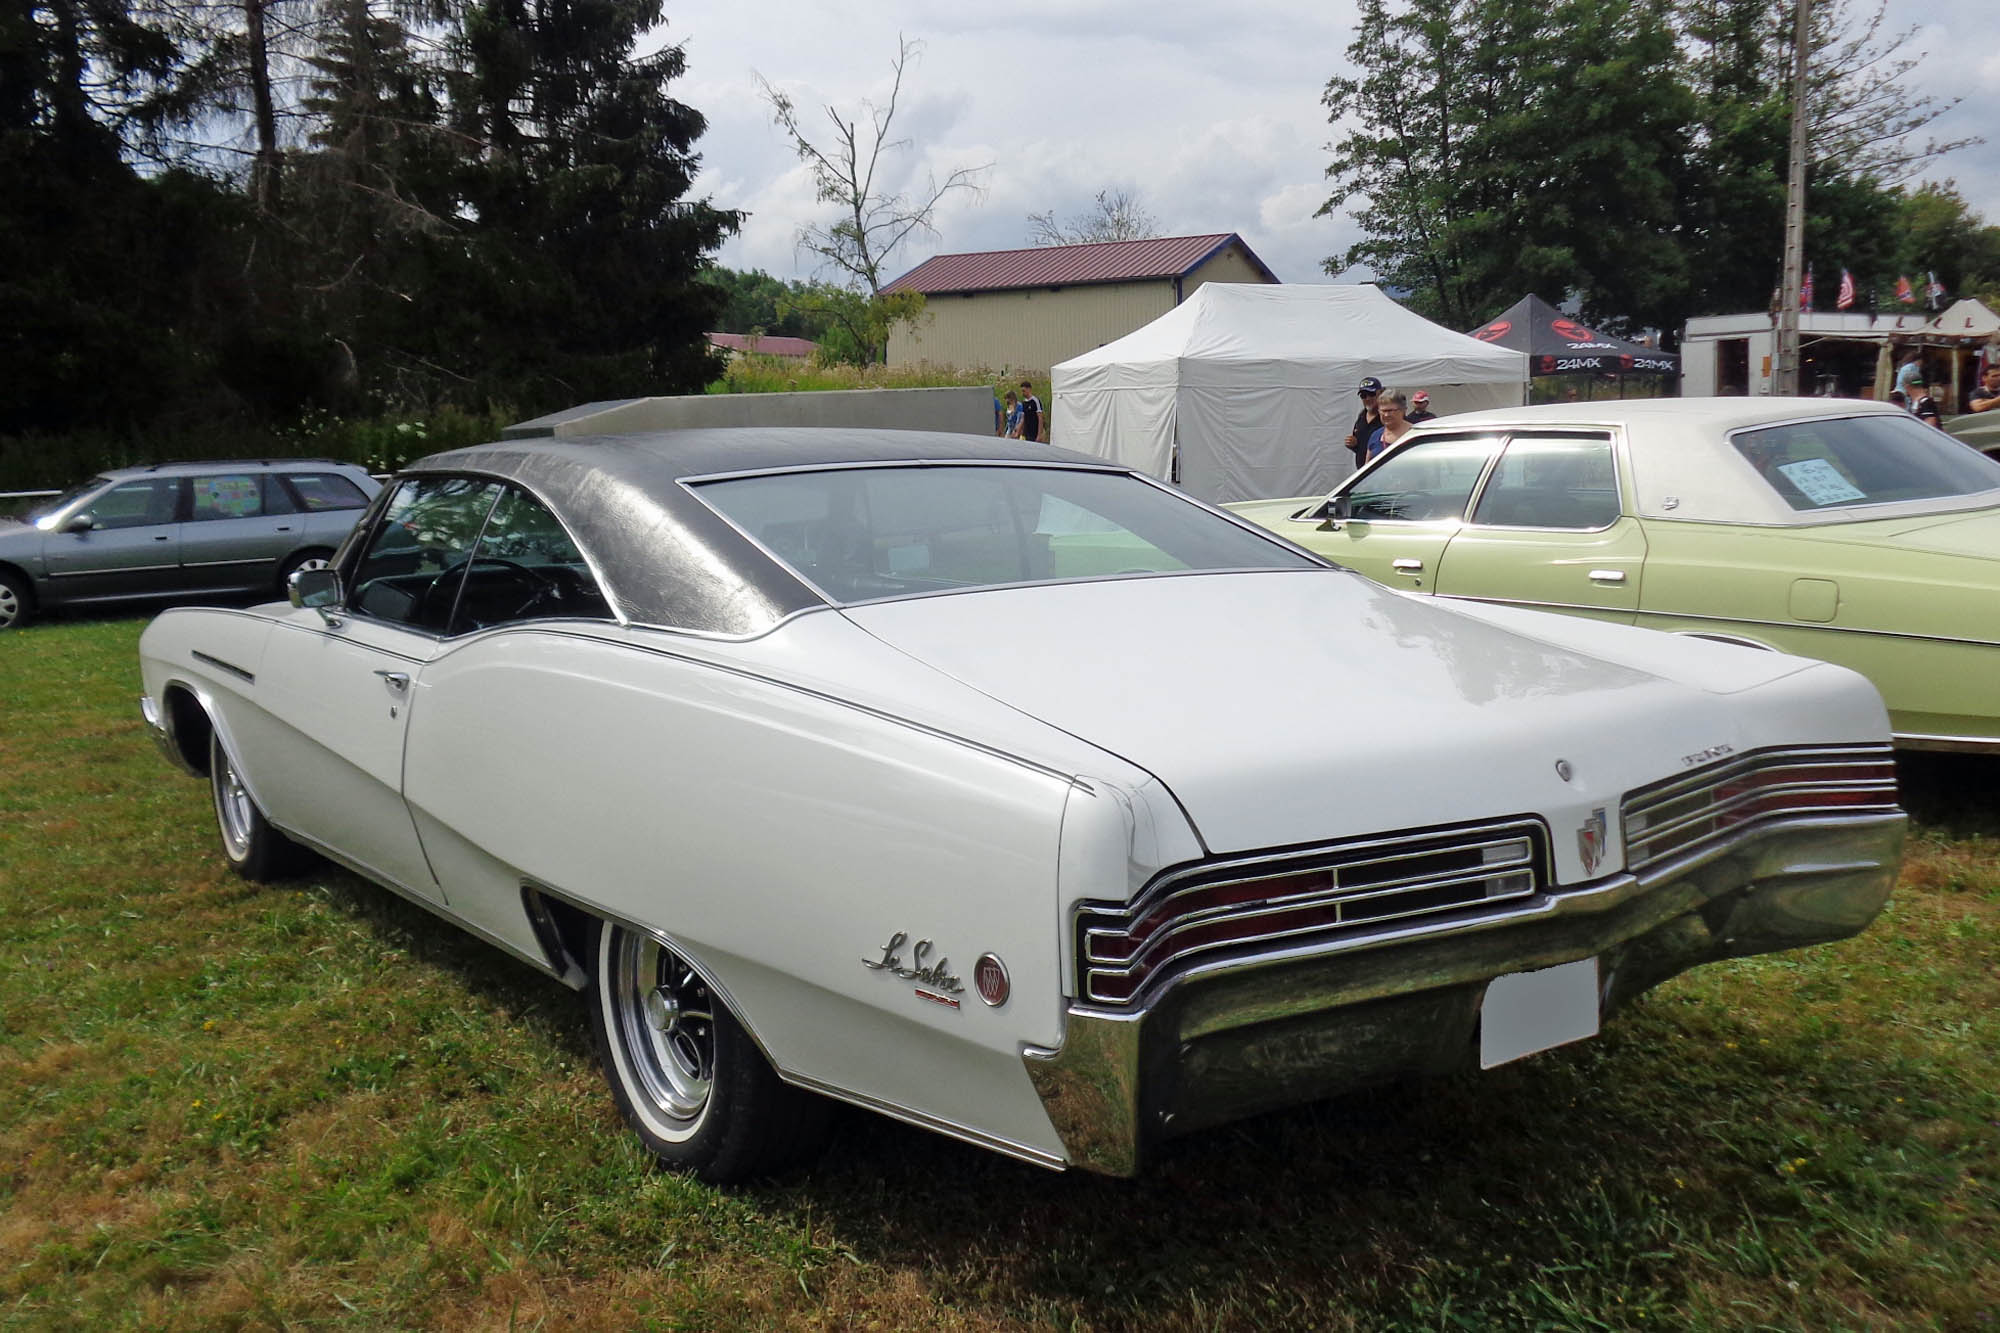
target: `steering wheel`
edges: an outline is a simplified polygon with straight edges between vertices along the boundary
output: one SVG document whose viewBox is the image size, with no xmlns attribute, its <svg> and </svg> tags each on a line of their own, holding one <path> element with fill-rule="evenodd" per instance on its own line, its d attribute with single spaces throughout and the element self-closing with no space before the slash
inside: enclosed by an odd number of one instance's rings
<svg viewBox="0 0 2000 1333">
<path fill-rule="evenodd" d="M 519 578 L 534 590 L 523 606 L 530 606 L 556 592 L 554 583 L 537 570 L 506 558 L 486 556 L 455 561 L 440 571 L 419 599 L 416 614 L 417 623 L 443 629 L 449 626 L 434 623 L 434 611 L 441 610 L 448 617 L 450 605 L 438 609 L 433 604 L 441 589 L 456 589 L 459 576 L 469 576 L 473 567 L 482 566 L 498 567 Z"/>
</svg>

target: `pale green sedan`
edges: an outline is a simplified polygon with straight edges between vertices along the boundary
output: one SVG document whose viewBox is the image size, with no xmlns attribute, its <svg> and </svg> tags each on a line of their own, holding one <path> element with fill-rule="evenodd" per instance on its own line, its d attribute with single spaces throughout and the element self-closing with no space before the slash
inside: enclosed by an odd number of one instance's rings
<svg viewBox="0 0 2000 1333">
<path fill-rule="evenodd" d="M 2000 463 L 1889 405 L 1839 399 L 1654 399 L 1513 409 L 1435 419 L 1326 497 L 1240 503 L 1233 511 L 1395 589 L 1531 607 L 1774 649 L 1845 665 L 1867 675 L 1884 695 L 1899 745 L 1915 748 L 2000 751 Z"/>
</svg>

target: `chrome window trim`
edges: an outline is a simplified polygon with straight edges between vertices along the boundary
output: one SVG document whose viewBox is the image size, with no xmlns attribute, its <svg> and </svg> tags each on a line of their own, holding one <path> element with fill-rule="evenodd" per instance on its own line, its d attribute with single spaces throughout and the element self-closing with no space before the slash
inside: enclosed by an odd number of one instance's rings
<svg viewBox="0 0 2000 1333">
<path fill-rule="evenodd" d="M 1341 522 L 1391 523 L 1413 526 L 1454 524 L 1461 529 L 1469 523 L 1466 515 L 1475 509 L 1487 481 L 1511 441 L 1512 432 L 1503 428 L 1483 432 L 1476 430 L 1448 431 L 1422 435 L 1415 443 L 1445 442 L 1460 440 L 1494 439 L 1499 443 L 1482 467 L 1468 493 L 1463 509 L 1455 518 L 1427 519 L 1404 519 L 1349 516 Z M 1319 504 L 1323 505 L 1351 491 L 1360 479 L 1376 469 L 1377 464 L 1396 455 L 1386 451 L 1338 484 Z M 1299 521 L 1325 522 L 1326 518 Z"/>
<path fill-rule="evenodd" d="M 1284 573 L 1339 569 L 1333 562 L 1233 513 L 1202 502 L 1159 480 L 1118 466 L 1082 466 L 1057 460 L 1024 463 L 1007 460 L 967 459 L 930 462 L 882 461 L 778 468 L 681 478 L 677 482 L 688 494 L 759 553 L 834 610 L 1022 588 L 1064 586 L 1134 580 L 1225 574 Z M 1151 571 L 1141 574 L 1115 574 L 1027 580 L 915 591 L 857 600 L 838 599 L 700 493 L 707 483 L 764 477 L 867 470 L 905 470 L 943 467 L 1056 470 L 1127 477 L 1223 520 L 1239 530 L 1301 560 L 1299 567 L 1262 566 Z"/>
<path fill-rule="evenodd" d="M 1608 427 L 1602 431 L 1587 428 L 1571 431 L 1521 431 L 1508 433 L 1502 450 L 1480 479 L 1461 526 L 1483 530 L 1597 534 L 1607 532 L 1632 515 L 1626 501 L 1625 470 L 1621 447 L 1622 432 Z M 1581 528 L 1481 523 L 1473 516 L 1484 499 L 1494 473 L 1517 441 L 1528 439 L 1554 439 L 1559 438 L 1595 441 L 1602 440 L 1608 447 L 1614 472 L 1613 490 L 1619 510 L 1610 522 L 1596 527 Z"/>
<path fill-rule="evenodd" d="M 1859 420 L 1875 417 L 1892 418 L 1905 414 L 1877 411 L 1803 415 L 1738 427 L 1723 433 L 1729 450 L 1793 518 L 1793 522 L 1755 523 L 1732 522 L 1726 525 L 1780 528 L 1825 526 L 1829 523 L 1890 520 L 2000 506 L 2000 485 L 1966 494 L 1797 510 L 1759 473 L 1736 443 L 1740 435 L 1817 423 Z M 1687 517 L 1662 516 L 1664 521 L 1694 522 L 1698 521 L 1723 522 Z"/>
<path fill-rule="evenodd" d="M 1128 475 L 1143 480 L 1155 480 L 1120 464 L 1068 459 L 1025 459 L 1017 460 L 988 458 L 936 459 L 911 458 L 890 460 L 879 459 L 810 464 L 790 464 L 763 468 L 692 474 L 676 479 L 676 484 L 691 492 L 708 483 L 760 477 L 862 470 L 952 468 L 1020 468 Z M 1182 493 L 1175 491 L 1182 499 L 1193 500 Z M 714 511 L 714 506 L 703 500 L 704 505 Z"/>
<path fill-rule="evenodd" d="M 534 500 L 545 512 L 552 516 L 581 555 L 601 595 L 612 610 L 614 622 L 624 627 L 633 624 L 618 602 L 597 561 L 576 535 L 557 508 L 530 486 L 509 478 L 473 472 L 453 471 L 400 474 L 385 485 L 369 505 L 374 512 L 364 512 L 335 556 L 334 567 L 341 573 L 344 597 L 352 588 L 352 570 L 363 559 L 384 522 L 395 491 L 405 481 L 458 478 L 486 483 L 498 488 L 467 553 L 475 558 L 495 508 L 504 492 L 511 487 Z M 354 618 L 372 624 L 397 629 L 440 643 L 455 642 L 507 626 L 490 626 L 449 635 L 441 631 L 434 634 L 403 622 L 388 621 L 362 612 L 350 603 L 341 608 Z M 594 623 L 611 623 L 591 617 L 551 618 L 550 624 L 572 620 Z M 457 609 L 456 595 L 446 622 L 447 630 Z M 543 622 L 509 622 L 523 624 Z"/>
</svg>

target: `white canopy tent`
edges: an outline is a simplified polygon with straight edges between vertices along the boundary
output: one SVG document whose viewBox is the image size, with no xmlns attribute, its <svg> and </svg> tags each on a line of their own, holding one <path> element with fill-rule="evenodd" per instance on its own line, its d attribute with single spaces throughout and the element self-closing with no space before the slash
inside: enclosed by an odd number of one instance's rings
<svg viewBox="0 0 2000 1333">
<path fill-rule="evenodd" d="M 1940 334 L 1976 339 L 1990 338 L 2000 333 L 2000 316 L 1976 299 L 1964 298 L 1938 314 L 1928 328 Z"/>
<path fill-rule="evenodd" d="M 1052 368 L 1052 442 L 1175 481 L 1197 498 L 1215 502 L 1324 493 L 1353 468 L 1343 443 L 1359 407 L 1356 387 L 1368 375 L 1403 391 L 1427 390 L 1437 414 L 1520 404 L 1528 381 L 1527 357 L 1446 329 L 1400 306 L 1374 286 L 1207 284 L 1170 312 L 1122 338 Z"/>
</svg>

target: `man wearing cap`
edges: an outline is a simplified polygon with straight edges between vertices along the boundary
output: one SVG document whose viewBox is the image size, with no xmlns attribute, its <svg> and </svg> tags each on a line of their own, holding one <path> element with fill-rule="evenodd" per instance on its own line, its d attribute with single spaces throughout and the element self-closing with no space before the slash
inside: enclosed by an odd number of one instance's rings
<svg viewBox="0 0 2000 1333">
<path fill-rule="evenodd" d="M 1361 381 L 1358 391 L 1362 406 L 1351 431 L 1344 443 L 1353 456 L 1354 467 L 1357 471 L 1366 460 L 1369 441 L 1382 422 L 1377 408 L 1377 398 L 1383 387 L 1379 378 L 1368 376 Z"/>
<path fill-rule="evenodd" d="M 1427 391 L 1417 390 L 1410 399 L 1411 408 L 1407 417 L 1409 424 L 1414 425 L 1435 419 L 1436 414 L 1430 410 L 1430 400 Z"/>
</svg>

